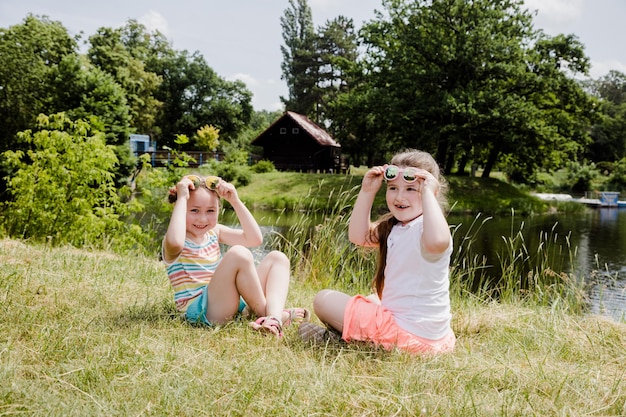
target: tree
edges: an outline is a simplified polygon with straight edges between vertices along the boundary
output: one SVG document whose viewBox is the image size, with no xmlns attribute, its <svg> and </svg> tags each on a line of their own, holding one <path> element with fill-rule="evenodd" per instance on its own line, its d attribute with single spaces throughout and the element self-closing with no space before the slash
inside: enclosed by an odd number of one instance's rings
<svg viewBox="0 0 626 417">
<path fill-rule="evenodd" d="M 223 140 L 228 141 L 235 139 L 250 120 L 252 114 L 251 93 L 241 81 L 227 81 L 217 75 L 208 65 L 203 57 L 197 52 L 191 55 L 186 51 L 171 51 L 166 54 L 156 55 L 150 59 L 147 69 L 161 76 L 163 81 L 155 97 L 164 104 L 157 117 L 157 123 L 161 128 L 161 136 L 157 141 L 163 145 L 172 146 L 176 135 L 182 134 L 192 137 L 199 127 L 209 124 L 218 129 Z M 191 148 L 191 142 L 186 148 Z"/>
<path fill-rule="evenodd" d="M 289 0 L 290 8 L 286 9 L 280 20 L 285 44 L 280 48 L 284 59 L 281 64 L 282 78 L 287 84 L 289 96 L 280 98 L 287 110 L 306 115 L 315 115 L 315 105 L 316 101 L 315 92 L 319 76 L 318 54 L 316 48 L 316 35 L 314 29 L 311 10 L 306 0 Z"/>
<path fill-rule="evenodd" d="M 50 103 L 49 85 L 56 75 L 56 68 L 67 55 L 77 55 L 77 40 L 70 37 L 60 22 L 52 21 L 47 18 L 28 15 L 21 24 L 6 29 L 0 28 L 0 100 L 0 152 L 10 149 L 15 149 L 18 144 L 15 139 L 17 132 L 32 127 L 38 114 L 55 112 Z"/>
<path fill-rule="evenodd" d="M 217 129 L 211 125 L 206 125 L 199 129 L 198 129 L 194 137 L 196 143 L 198 148 L 202 150 L 211 151 L 215 151 L 219 144 L 219 129 Z"/>
<path fill-rule="evenodd" d="M 582 46 L 574 37 L 548 37 L 533 29 L 531 13 L 521 8 L 521 0 L 442 0 L 426 1 L 384 0 L 388 16 L 378 15 L 378 19 L 365 26 L 362 32 L 364 46 L 367 51 L 362 71 L 378 101 L 373 125 L 379 130 L 372 136 L 389 147 L 417 147 L 435 154 L 438 161 L 449 174 L 456 164 L 462 171 L 469 160 L 483 165 L 485 177 L 497 163 L 505 158 L 529 176 L 539 166 L 553 165 L 576 155 L 587 140 L 585 132 L 592 104 L 567 74 L 584 73 L 589 65 Z"/>
<path fill-rule="evenodd" d="M 316 87 L 316 111 L 315 118 L 309 116 L 312 120 L 316 120 L 318 124 L 325 126 L 332 136 L 337 138 L 341 133 L 342 127 L 333 122 L 337 117 L 337 108 L 332 105 L 339 94 L 349 91 L 353 83 L 352 77 L 353 69 L 358 57 L 358 42 L 352 19 L 340 16 L 332 20 L 328 21 L 319 30 L 317 38 L 317 48 L 319 60 L 319 77 Z"/>
<path fill-rule="evenodd" d="M 598 108 L 600 120 L 593 127 L 591 132 L 592 142 L 589 147 L 586 155 L 588 159 L 597 162 L 616 162 L 626 158 L 626 75 L 618 71 L 610 71 L 607 75 L 597 80 L 591 80 L 586 85 L 587 89 L 600 101 Z"/>
<path fill-rule="evenodd" d="M 16 134 L 35 126 L 37 115 L 65 112 L 70 118 L 88 120 L 94 128 L 104 132 L 107 143 L 116 146 L 119 164 L 112 169 L 120 186 L 124 184 L 132 166 L 128 137 L 131 130 L 129 109 L 124 91 L 111 76 L 91 66 L 76 52 L 77 46 L 76 40 L 69 37 L 65 28 L 58 22 L 51 22 L 46 17 L 40 18 L 28 16 L 22 24 L 0 32 L 0 57 L 3 61 L 0 84 L 0 95 L 6 95 L 6 101 L 0 102 L 0 121 L 5 127 L 0 132 L 2 138 L 0 150 L 26 150 L 32 142 L 15 140 Z M 3 167 L 4 175 L 10 172 Z"/>
<path fill-rule="evenodd" d="M 133 131 L 154 136 L 159 131 L 155 125 L 157 114 L 162 104 L 154 97 L 162 80 L 157 74 L 147 71 L 143 60 L 148 55 L 145 46 L 133 42 L 139 34 L 149 37 L 143 25 L 131 20 L 125 27 L 118 29 L 100 28 L 97 33 L 89 38 L 90 46 L 87 55 L 91 63 L 101 70 L 112 75 L 115 80 L 124 90 L 130 108 L 131 124 Z"/>
</svg>

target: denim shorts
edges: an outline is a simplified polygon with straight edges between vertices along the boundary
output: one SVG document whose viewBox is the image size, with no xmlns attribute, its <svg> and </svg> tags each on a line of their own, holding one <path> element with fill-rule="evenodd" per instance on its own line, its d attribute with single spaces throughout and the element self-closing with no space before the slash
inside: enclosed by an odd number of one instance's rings
<svg viewBox="0 0 626 417">
<path fill-rule="evenodd" d="M 208 303 L 208 285 L 205 285 L 202 290 L 201 294 L 197 297 L 189 304 L 185 313 L 184 314 L 184 319 L 193 324 L 212 326 L 206 315 Z M 241 313 L 247 305 L 241 296 L 238 309 L 238 313 Z"/>
</svg>

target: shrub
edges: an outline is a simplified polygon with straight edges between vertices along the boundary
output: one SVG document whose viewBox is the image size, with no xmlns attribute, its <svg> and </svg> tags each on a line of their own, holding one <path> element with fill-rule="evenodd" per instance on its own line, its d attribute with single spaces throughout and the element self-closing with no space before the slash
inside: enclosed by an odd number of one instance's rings
<svg viewBox="0 0 626 417">
<path fill-rule="evenodd" d="M 67 243 L 78 246 L 90 245 L 99 246 L 114 236 L 120 236 L 125 239 L 133 235 L 136 230 L 128 230 L 121 217 L 129 212 L 129 206 L 123 203 L 116 187 L 114 173 L 118 162 L 114 147 L 106 144 L 103 132 L 95 131 L 89 123 L 81 120 L 74 122 L 61 113 L 50 116 L 40 115 L 37 122 L 39 130 L 34 132 L 30 130 L 18 133 L 18 139 L 30 148 L 26 151 L 7 151 L 2 154 L 14 174 L 7 179 L 7 188 L 10 198 L 3 206 L 5 227 L 11 237 L 45 239 L 54 244 Z"/>
<path fill-rule="evenodd" d="M 248 167 L 235 164 L 231 163 L 221 162 L 216 168 L 216 174 L 226 181 L 233 183 L 236 187 L 248 185 L 251 181 L 252 177 L 252 173 Z"/>
<path fill-rule="evenodd" d="M 594 163 L 584 164 L 572 161 L 568 163 L 566 167 L 567 171 L 567 176 L 566 185 L 574 192 L 581 193 L 591 189 L 593 181 L 600 175 Z"/>
<path fill-rule="evenodd" d="M 268 160 L 261 160 L 251 167 L 252 171 L 256 173 L 266 173 L 275 171 L 275 168 L 274 163 Z"/>
</svg>

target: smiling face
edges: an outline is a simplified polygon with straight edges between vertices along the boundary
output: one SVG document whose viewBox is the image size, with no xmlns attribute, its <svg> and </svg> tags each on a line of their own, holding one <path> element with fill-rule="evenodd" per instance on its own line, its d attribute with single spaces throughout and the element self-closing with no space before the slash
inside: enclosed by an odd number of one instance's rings
<svg viewBox="0 0 626 417">
<path fill-rule="evenodd" d="M 400 222 L 405 224 L 416 218 L 422 214 L 422 205 L 420 191 L 419 192 L 420 182 L 408 183 L 399 176 L 392 180 L 387 182 L 386 197 L 386 203 L 392 215 Z"/>
<path fill-rule="evenodd" d="M 209 190 L 203 187 L 199 187 L 191 192 L 187 203 L 186 226 L 187 237 L 197 242 L 201 241 L 206 233 L 217 225 L 219 210 L 219 199 L 216 193 Z"/>
</svg>

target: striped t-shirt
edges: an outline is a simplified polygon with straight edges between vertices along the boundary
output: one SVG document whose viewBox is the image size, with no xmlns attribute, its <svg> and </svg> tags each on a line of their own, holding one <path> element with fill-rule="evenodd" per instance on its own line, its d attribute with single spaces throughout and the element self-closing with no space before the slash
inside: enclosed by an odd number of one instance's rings
<svg viewBox="0 0 626 417">
<path fill-rule="evenodd" d="M 170 264 L 166 263 L 168 276 L 174 292 L 174 299 L 177 309 L 182 312 L 185 312 L 190 302 L 201 294 L 203 289 L 210 281 L 222 257 L 217 235 L 214 230 L 210 230 L 202 244 L 198 244 L 188 239 L 185 240 L 184 246 L 177 259 Z"/>
</svg>

